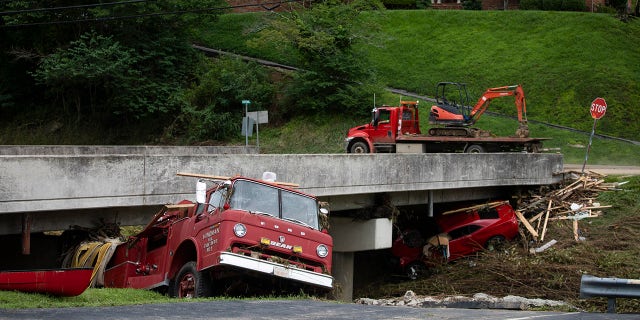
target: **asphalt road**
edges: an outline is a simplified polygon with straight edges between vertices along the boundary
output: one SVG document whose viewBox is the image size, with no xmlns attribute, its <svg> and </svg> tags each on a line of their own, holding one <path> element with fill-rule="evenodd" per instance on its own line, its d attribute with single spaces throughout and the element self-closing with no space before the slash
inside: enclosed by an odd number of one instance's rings
<svg viewBox="0 0 640 320">
<path fill-rule="evenodd" d="M 20 309 L 8 310 L 0 309 L 0 319 L 27 319 L 94 320 L 120 319 L 125 320 L 164 319 L 328 319 L 473 319 L 496 319 L 505 320 L 546 319 L 561 320 L 640 319 L 640 314 L 619 314 L 564 312 L 543 312 L 485 309 L 464 309 L 375 306 L 311 300 L 251 300 L 228 301 L 188 302 L 109 307 L 58 308 L 54 309 Z"/>
<path fill-rule="evenodd" d="M 585 167 L 585 171 L 590 171 L 601 174 L 608 175 L 640 175 L 640 166 L 631 166 L 609 165 L 591 165 L 587 164 Z M 564 164 L 564 171 L 574 171 L 581 172 L 583 164 Z"/>
</svg>

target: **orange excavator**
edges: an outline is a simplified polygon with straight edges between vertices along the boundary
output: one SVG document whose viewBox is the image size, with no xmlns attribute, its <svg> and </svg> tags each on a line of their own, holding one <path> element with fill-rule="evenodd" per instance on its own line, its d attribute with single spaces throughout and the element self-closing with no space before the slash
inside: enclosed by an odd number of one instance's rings
<svg viewBox="0 0 640 320">
<path fill-rule="evenodd" d="M 454 82 L 439 82 L 436 88 L 436 104 L 431 107 L 429 119 L 428 123 L 441 126 L 429 129 L 429 135 L 434 136 L 449 136 L 476 137 L 489 136 L 490 132 L 475 128 L 471 128 L 488 108 L 492 100 L 496 98 L 508 96 L 515 96 L 515 102 L 518 114 L 519 127 L 516 131 L 516 136 L 520 138 L 527 138 L 529 133 L 526 116 L 526 107 L 524 91 L 520 85 L 515 85 L 492 88 L 486 90 L 473 107 L 469 107 L 469 97 L 466 88 L 466 84 Z"/>
</svg>

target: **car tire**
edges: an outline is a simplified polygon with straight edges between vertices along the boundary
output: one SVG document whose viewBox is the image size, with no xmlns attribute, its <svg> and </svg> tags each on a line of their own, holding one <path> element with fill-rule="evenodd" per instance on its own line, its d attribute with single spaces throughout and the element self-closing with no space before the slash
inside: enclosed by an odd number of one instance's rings
<svg viewBox="0 0 640 320">
<path fill-rule="evenodd" d="M 414 280 L 418 279 L 426 273 L 426 267 L 423 263 L 419 262 L 413 262 L 406 266 L 405 268 L 405 274 L 409 279 Z"/>
<path fill-rule="evenodd" d="M 503 236 L 499 235 L 498 236 L 494 236 L 487 240 L 485 247 L 488 251 L 495 251 L 499 250 L 503 247 L 505 242 L 505 238 Z"/>
</svg>

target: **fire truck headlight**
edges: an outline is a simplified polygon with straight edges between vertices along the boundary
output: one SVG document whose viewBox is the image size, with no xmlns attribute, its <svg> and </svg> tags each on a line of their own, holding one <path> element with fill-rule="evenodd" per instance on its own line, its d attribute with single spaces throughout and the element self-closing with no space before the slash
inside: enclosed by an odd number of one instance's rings
<svg viewBox="0 0 640 320">
<path fill-rule="evenodd" d="M 327 256 L 329 253 L 328 247 L 323 244 L 320 244 L 316 249 L 317 255 L 322 258 L 327 257 Z"/>
<path fill-rule="evenodd" d="M 246 226 L 241 223 L 239 223 L 235 225 L 233 229 L 234 233 L 237 237 L 243 237 L 246 235 L 247 231 Z"/>
</svg>

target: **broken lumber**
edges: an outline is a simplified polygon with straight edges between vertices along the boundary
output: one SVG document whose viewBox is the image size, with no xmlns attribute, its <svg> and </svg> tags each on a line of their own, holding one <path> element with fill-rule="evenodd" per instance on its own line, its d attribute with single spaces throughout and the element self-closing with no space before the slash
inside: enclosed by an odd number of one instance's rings
<svg viewBox="0 0 640 320">
<path fill-rule="evenodd" d="M 531 225 L 520 211 L 516 210 L 515 213 L 518 218 L 534 238 L 535 239 L 537 240 L 538 236 L 538 234 L 534 228 Z"/>
</svg>

